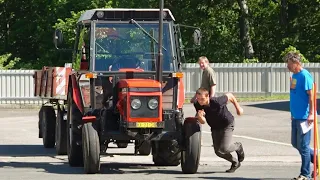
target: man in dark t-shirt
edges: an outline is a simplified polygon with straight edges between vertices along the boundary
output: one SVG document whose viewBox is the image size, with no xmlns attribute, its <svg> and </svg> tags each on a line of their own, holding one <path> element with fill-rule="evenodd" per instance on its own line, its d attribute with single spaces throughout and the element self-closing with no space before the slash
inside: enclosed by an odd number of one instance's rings
<svg viewBox="0 0 320 180">
<path fill-rule="evenodd" d="M 204 88 L 199 88 L 196 93 L 197 102 L 194 103 L 194 106 L 197 112 L 197 120 L 203 125 L 206 121 L 211 128 L 211 133 L 215 151 L 216 155 L 227 160 L 232 163 L 231 168 L 225 172 L 235 172 L 236 169 L 240 167 L 241 163 L 244 159 L 244 153 L 242 145 L 240 142 L 231 143 L 234 126 L 234 117 L 228 109 L 226 105 L 229 101 L 234 104 L 238 115 L 242 115 L 243 111 L 233 94 L 229 93 L 218 97 L 210 97 L 208 91 Z M 231 153 L 235 151 L 237 153 L 238 159 L 234 158 Z"/>
</svg>

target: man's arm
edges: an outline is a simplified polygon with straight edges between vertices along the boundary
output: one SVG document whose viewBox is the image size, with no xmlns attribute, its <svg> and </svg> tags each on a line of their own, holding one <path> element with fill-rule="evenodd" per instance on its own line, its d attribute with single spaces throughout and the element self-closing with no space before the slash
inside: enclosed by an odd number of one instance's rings
<svg viewBox="0 0 320 180">
<path fill-rule="evenodd" d="M 209 79 L 210 93 L 210 97 L 214 97 L 215 95 L 216 83 L 215 72 L 213 69 L 213 71 L 209 73 Z"/>
<path fill-rule="evenodd" d="M 307 90 L 307 93 L 309 96 L 308 95 L 309 99 L 309 110 L 310 108 L 309 112 L 309 116 L 312 116 L 313 116 L 315 112 L 314 111 L 314 100 L 313 96 L 314 94 L 312 90 Z M 310 117 L 312 118 L 314 117 Z"/>
<path fill-rule="evenodd" d="M 243 114 L 243 110 L 239 103 L 238 102 L 235 96 L 231 93 L 227 93 L 225 94 L 227 97 L 229 102 L 230 100 L 231 104 L 232 102 L 235 107 L 238 115 L 242 115 Z"/>
<path fill-rule="evenodd" d="M 309 114 L 307 119 L 309 122 L 309 124 L 311 124 L 314 118 L 314 113 L 317 113 L 315 112 L 314 111 L 314 99 L 313 95 L 314 97 L 313 88 L 313 79 L 311 75 L 311 73 L 310 75 L 309 73 L 304 76 L 304 89 L 308 95 L 309 107 Z"/>
<path fill-rule="evenodd" d="M 215 92 L 216 86 L 215 84 L 211 86 L 210 90 L 211 94 L 210 92 L 210 97 L 214 97 L 215 96 Z"/>
</svg>

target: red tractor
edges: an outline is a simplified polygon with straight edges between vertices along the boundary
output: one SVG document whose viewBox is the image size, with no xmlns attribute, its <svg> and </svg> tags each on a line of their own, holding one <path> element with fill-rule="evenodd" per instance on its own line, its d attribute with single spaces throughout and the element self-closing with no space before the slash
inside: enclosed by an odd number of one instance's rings
<svg viewBox="0 0 320 180">
<path fill-rule="evenodd" d="M 201 146 L 201 125 L 193 118 L 185 118 L 183 111 L 185 95 L 181 69 L 181 61 L 184 55 L 184 51 L 180 34 L 180 25 L 174 24 L 174 18 L 170 10 L 161 8 L 159 9 L 93 9 L 84 12 L 78 21 L 77 25 L 72 68 L 68 64 L 64 67 L 45 67 L 36 73 L 35 95 L 49 100 L 41 109 L 39 115 L 39 137 L 43 139 L 44 146 L 48 148 L 56 147 L 58 154 L 67 154 L 70 166 L 83 166 L 86 173 L 97 173 L 100 169 L 100 157 L 107 153 L 109 143 L 115 143 L 118 148 L 126 148 L 129 143 L 134 143 L 135 149 L 134 155 L 147 155 L 152 154 L 155 165 L 176 166 L 180 164 L 184 173 L 196 173 L 199 165 Z M 61 30 L 55 30 L 54 41 L 56 48 L 62 43 L 62 34 Z M 194 28 L 194 38 L 196 46 L 200 45 L 200 32 L 199 28 Z M 57 110 L 57 115 L 55 115 L 55 105 Z"/>
</svg>

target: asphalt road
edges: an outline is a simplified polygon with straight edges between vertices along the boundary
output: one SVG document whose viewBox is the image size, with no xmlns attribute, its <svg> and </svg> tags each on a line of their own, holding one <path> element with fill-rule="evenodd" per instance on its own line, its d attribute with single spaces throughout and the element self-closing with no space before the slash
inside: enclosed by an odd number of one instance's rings
<svg viewBox="0 0 320 180">
<path fill-rule="evenodd" d="M 1 129 L 0 134 L 0 180 L 13 180 L 50 179 L 57 179 L 61 180 L 68 179 L 73 180 L 90 179 L 137 179 L 141 180 L 148 179 L 198 179 L 247 180 L 270 179 L 279 180 L 290 179 L 298 175 L 300 167 L 300 158 L 298 153 L 290 144 L 290 122 L 287 102 L 265 102 L 261 103 L 249 103 L 243 104 L 244 111 L 244 115 L 240 117 L 236 115 L 236 125 L 234 135 L 234 141 L 239 141 L 243 143 L 246 157 L 240 168 L 234 173 L 224 173 L 230 167 L 230 163 L 216 156 L 213 151 L 210 133 L 210 130 L 207 125 L 203 125 L 202 139 L 202 151 L 198 173 L 190 175 L 182 174 L 180 166 L 174 167 L 157 167 L 152 164 L 152 156 L 132 156 L 127 154 L 134 153 L 132 144 L 126 149 L 111 148 L 107 150 L 110 155 L 102 158 L 101 173 L 93 175 L 84 175 L 82 168 L 75 168 L 69 167 L 66 156 L 55 156 L 54 149 L 44 149 L 42 146 L 42 139 L 37 138 L 37 110 L 5 109 L 0 110 L 1 115 L 0 120 Z M 186 105 L 184 110 L 187 116 L 194 116 L 194 110 L 191 105 Z M 230 104 L 229 109 L 234 112 L 234 108 Z"/>
</svg>

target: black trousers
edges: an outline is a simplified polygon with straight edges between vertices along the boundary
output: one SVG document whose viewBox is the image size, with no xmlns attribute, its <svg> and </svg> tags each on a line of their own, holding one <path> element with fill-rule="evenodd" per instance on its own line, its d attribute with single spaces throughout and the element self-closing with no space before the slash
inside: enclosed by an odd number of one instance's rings
<svg viewBox="0 0 320 180">
<path fill-rule="evenodd" d="M 233 157 L 231 153 L 238 150 L 240 147 L 240 143 L 238 142 L 233 143 L 232 140 L 233 133 L 234 129 L 234 123 L 230 124 L 230 125 L 223 129 L 212 129 L 211 132 L 213 142 L 215 153 L 217 156 L 222 158 L 232 163 L 237 163 L 238 161 L 238 159 L 234 157 Z"/>
</svg>

